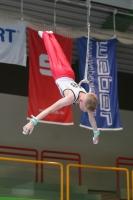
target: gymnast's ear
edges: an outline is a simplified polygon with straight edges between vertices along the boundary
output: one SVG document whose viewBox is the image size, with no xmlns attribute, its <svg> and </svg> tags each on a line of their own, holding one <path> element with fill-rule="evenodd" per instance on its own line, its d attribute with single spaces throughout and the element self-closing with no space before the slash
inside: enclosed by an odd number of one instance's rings
<svg viewBox="0 0 133 200">
<path fill-rule="evenodd" d="M 79 102 L 82 102 L 83 101 L 82 98 L 79 98 Z"/>
</svg>

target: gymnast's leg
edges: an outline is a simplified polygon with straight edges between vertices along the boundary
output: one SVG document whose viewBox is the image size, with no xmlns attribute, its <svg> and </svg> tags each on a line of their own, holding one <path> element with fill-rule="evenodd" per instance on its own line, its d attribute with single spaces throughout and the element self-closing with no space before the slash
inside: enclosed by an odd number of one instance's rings
<svg viewBox="0 0 133 200">
<path fill-rule="evenodd" d="M 48 54 L 50 65 L 51 70 L 54 80 L 58 80 L 56 79 L 63 77 L 68 77 L 74 80 L 75 80 L 75 75 L 61 47 L 55 37 L 52 31 L 44 31 L 46 32 L 39 31 L 38 33 L 39 35 L 43 40 Z"/>
</svg>

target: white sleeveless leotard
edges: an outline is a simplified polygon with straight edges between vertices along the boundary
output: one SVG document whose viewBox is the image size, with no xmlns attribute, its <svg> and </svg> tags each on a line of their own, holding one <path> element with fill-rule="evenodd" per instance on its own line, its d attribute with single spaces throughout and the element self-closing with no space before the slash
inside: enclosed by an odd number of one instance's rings
<svg viewBox="0 0 133 200">
<path fill-rule="evenodd" d="M 59 89 L 61 95 L 64 97 L 64 91 L 67 90 L 71 90 L 73 92 L 74 96 L 74 100 L 73 104 L 74 103 L 78 100 L 79 96 L 79 94 L 80 92 L 87 93 L 85 89 L 77 84 L 73 79 L 66 77 L 62 77 L 64 78 L 60 78 L 56 80 L 56 83 Z"/>
</svg>

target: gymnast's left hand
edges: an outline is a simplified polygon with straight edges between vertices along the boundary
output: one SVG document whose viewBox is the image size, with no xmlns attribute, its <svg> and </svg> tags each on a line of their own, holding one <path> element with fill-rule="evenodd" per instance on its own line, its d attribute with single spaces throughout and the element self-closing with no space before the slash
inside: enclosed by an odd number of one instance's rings
<svg viewBox="0 0 133 200">
<path fill-rule="evenodd" d="M 34 128 L 34 124 L 31 122 L 27 123 L 23 128 L 23 132 L 21 132 L 25 135 L 31 134 Z"/>
</svg>

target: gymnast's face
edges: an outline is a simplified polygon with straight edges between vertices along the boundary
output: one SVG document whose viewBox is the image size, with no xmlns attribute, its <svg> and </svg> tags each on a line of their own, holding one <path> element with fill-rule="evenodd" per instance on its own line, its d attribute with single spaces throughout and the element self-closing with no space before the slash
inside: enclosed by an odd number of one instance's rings
<svg viewBox="0 0 133 200">
<path fill-rule="evenodd" d="M 80 98 L 79 101 L 79 108 L 84 112 L 86 112 L 87 111 L 85 107 L 84 102 L 82 98 Z"/>
</svg>

